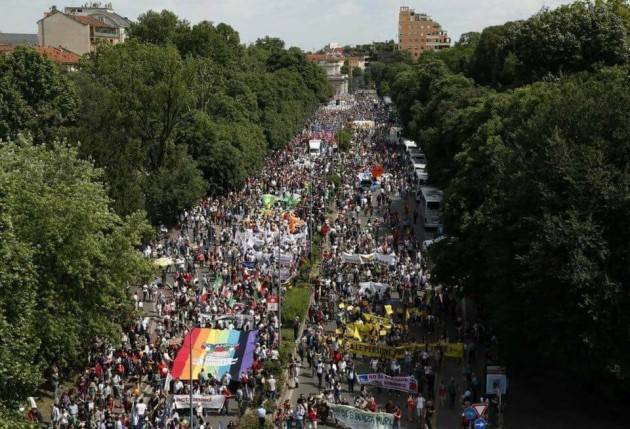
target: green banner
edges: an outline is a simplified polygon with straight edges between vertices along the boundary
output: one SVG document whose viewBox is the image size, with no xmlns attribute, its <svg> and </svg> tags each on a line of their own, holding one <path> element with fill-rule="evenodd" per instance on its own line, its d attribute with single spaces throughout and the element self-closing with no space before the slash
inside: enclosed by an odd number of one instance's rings
<svg viewBox="0 0 630 429">
<path fill-rule="evenodd" d="M 266 194 L 262 196 L 262 204 L 265 209 L 270 209 L 273 205 L 278 199 L 279 198 L 274 195 L 270 194 Z"/>
</svg>

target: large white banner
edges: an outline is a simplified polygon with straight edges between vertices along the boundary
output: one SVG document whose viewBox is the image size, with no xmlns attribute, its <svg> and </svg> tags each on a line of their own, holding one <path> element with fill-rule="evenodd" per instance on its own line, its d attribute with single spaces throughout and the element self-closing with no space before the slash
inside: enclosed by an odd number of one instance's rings
<svg viewBox="0 0 630 429">
<path fill-rule="evenodd" d="M 379 294 L 377 295 L 382 296 L 389 287 L 389 285 L 384 283 L 372 282 L 359 282 L 359 293 L 361 296 Z"/>
<path fill-rule="evenodd" d="M 387 389 L 413 393 L 417 393 L 418 387 L 416 379 L 414 377 L 408 376 L 393 377 L 382 373 L 373 373 L 371 374 L 359 374 L 357 378 L 360 384 L 364 384 L 371 385 Z"/>
<path fill-rule="evenodd" d="M 362 262 L 361 255 L 358 254 L 354 254 L 343 252 L 341 256 L 344 261 L 348 263 L 357 264 L 362 264 Z"/>
<path fill-rule="evenodd" d="M 339 424 L 354 429 L 389 429 L 393 428 L 393 424 L 394 418 L 392 414 L 386 413 L 374 413 L 346 405 L 330 404 L 330 408 Z"/>
<path fill-rule="evenodd" d="M 225 400 L 225 397 L 222 395 L 193 395 L 193 407 L 197 408 L 200 404 L 202 408 L 207 409 L 212 409 L 219 410 L 223 408 Z M 173 398 L 174 404 L 176 409 L 190 408 L 190 395 L 174 395 Z"/>
<path fill-rule="evenodd" d="M 376 252 L 373 254 L 375 255 L 376 263 L 378 263 L 382 265 L 391 266 L 396 264 L 396 258 L 395 254 L 384 254 Z"/>
<path fill-rule="evenodd" d="M 367 254 L 359 254 L 343 252 L 341 256 L 344 262 L 354 264 L 364 264 L 373 262 L 377 263 L 381 265 L 390 266 L 395 265 L 397 261 L 395 254 L 386 254 L 375 252 Z"/>
</svg>

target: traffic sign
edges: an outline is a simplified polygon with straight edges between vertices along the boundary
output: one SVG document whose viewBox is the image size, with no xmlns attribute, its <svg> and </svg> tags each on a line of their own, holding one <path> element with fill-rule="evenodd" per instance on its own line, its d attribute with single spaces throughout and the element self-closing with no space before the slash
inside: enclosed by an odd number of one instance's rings
<svg viewBox="0 0 630 429">
<path fill-rule="evenodd" d="M 483 403 L 475 403 L 477 404 L 472 404 L 471 407 L 474 408 L 477 413 L 477 415 L 481 417 L 485 416 L 486 413 L 488 408 L 488 405 Z"/>
<path fill-rule="evenodd" d="M 267 298 L 267 311 L 278 311 L 278 304 L 279 300 L 278 296 L 274 295 L 269 295 Z"/>
<path fill-rule="evenodd" d="M 477 412 L 474 408 L 470 407 L 467 407 L 464 411 L 463 413 L 465 418 L 469 421 L 471 421 L 475 420 L 478 416 Z"/>
<path fill-rule="evenodd" d="M 474 421 L 474 429 L 485 429 L 487 425 L 487 421 L 485 419 L 481 418 L 480 418 Z"/>
</svg>

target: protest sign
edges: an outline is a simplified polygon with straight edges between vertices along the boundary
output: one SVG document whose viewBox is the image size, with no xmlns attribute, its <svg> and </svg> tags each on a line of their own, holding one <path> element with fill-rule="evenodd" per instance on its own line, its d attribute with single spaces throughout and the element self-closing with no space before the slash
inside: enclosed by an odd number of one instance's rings
<svg viewBox="0 0 630 429">
<path fill-rule="evenodd" d="M 258 334 L 257 330 L 247 332 L 231 329 L 224 329 L 194 328 L 186 336 L 182 347 L 174 360 L 172 372 L 173 377 L 183 380 L 197 379 L 202 368 L 204 369 L 206 375 L 220 379 L 225 373 L 229 372 L 233 378 L 238 378 L 242 372 L 250 369 L 254 360 L 253 356 Z M 192 361 L 192 368 L 189 366 Z"/>
<path fill-rule="evenodd" d="M 364 296 L 371 296 L 375 294 L 382 296 L 390 287 L 388 284 L 375 282 L 359 282 L 359 295 Z"/>
<path fill-rule="evenodd" d="M 393 415 L 388 413 L 374 413 L 346 405 L 330 404 L 330 408 L 335 418 L 339 424 L 354 429 L 389 429 L 393 428 Z"/>
<path fill-rule="evenodd" d="M 416 380 L 414 377 L 408 376 L 393 377 L 382 373 L 374 373 L 370 374 L 358 374 L 358 382 L 361 384 L 371 385 L 386 389 L 414 393 L 416 393 L 418 389 L 418 385 Z"/>
<path fill-rule="evenodd" d="M 345 342 L 345 346 L 348 352 L 361 356 L 368 357 L 377 357 L 400 358 L 404 357 L 406 351 L 415 352 L 423 350 L 433 350 L 437 347 L 442 347 L 444 351 L 444 356 L 452 358 L 461 358 L 463 355 L 463 343 L 410 343 L 399 346 L 390 346 L 386 345 L 365 343 L 348 339 Z"/>
<path fill-rule="evenodd" d="M 219 410 L 223 408 L 225 400 L 225 395 L 202 395 L 196 394 L 192 396 L 193 400 L 193 407 L 197 407 L 200 406 L 205 409 L 210 409 Z M 173 399 L 174 403 L 176 409 L 189 408 L 190 406 L 190 395 L 173 395 Z"/>
</svg>

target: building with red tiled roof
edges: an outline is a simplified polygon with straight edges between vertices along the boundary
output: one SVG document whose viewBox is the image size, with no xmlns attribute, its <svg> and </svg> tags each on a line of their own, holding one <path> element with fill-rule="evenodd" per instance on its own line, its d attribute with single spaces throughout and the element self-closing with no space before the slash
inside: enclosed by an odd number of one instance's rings
<svg viewBox="0 0 630 429">
<path fill-rule="evenodd" d="M 56 63 L 62 68 L 66 70 L 72 70 L 78 63 L 81 57 L 75 53 L 56 47 L 28 47 L 33 49 L 41 55 Z M 0 44 L 0 55 L 9 54 L 15 50 L 18 45 L 10 44 Z"/>
<path fill-rule="evenodd" d="M 74 53 L 60 48 L 54 47 L 36 47 L 35 50 L 42 55 L 46 57 L 52 61 L 60 65 L 65 66 L 71 66 L 75 65 L 79 62 L 81 57 Z"/>
</svg>

